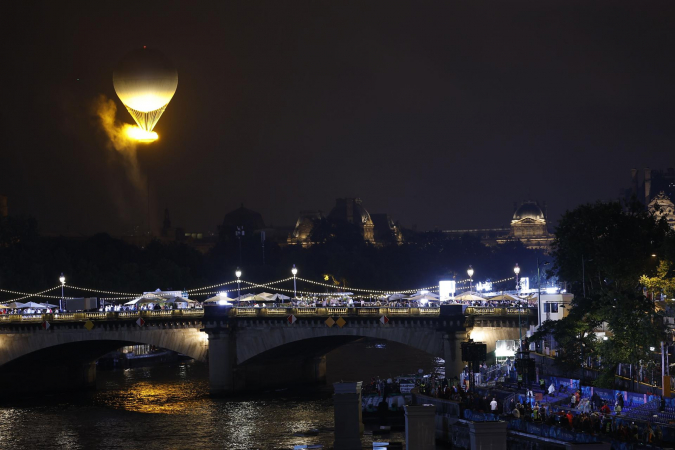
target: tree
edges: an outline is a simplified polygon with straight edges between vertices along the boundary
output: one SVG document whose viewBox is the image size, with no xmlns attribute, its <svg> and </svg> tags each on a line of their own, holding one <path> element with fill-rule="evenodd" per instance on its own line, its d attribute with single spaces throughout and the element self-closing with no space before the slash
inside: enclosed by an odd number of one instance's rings
<svg viewBox="0 0 675 450">
<path fill-rule="evenodd" d="M 613 384 L 615 370 L 619 363 L 638 364 L 649 357 L 649 348 L 665 338 L 664 320 L 652 301 L 643 296 L 640 280 L 652 282 L 650 276 L 664 277 L 663 268 L 660 276 L 653 255 L 668 254 L 666 249 L 672 247 L 673 233 L 663 221 L 658 221 L 637 202 L 631 201 L 624 204 L 617 202 L 601 202 L 583 205 L 565 213 L 556 228 L 552 255 L 555 260 L 550 274 L 568 282 L 568 287 L 575 295 L 570 313 L 556 324 L 545 323 L 534 339 L 541 339 L 549 332 L 563 349 L 556 363 L 569 369 L 589 356 L 600 356 L 604 364 L 604 374 L 600 383 Z M 611 335 L 601 342 L 596 342 L 594 332 L 604 322 Z"/>
<path fill-rule="evenodd" d="M 617 202 L 600 202 L 582 205 L 564 214 L 555 229 L 555 238 L 552 244 L 552 255 L 554 263 L 550 272 L 571 284 L 568 289 L 577 295 L 582 294 L 584 285 L 587 293 L 606 288 L 610 284 L 614 284 L 621 288 L 635 288 L 641 275 L 654 273 L 656 268 L 652 254 L 663 254 L 667 241 L 672 240 L 672 232 L 664 221 L 658 221 L 637 201 L 631 201 L 624 204 Z"/>
<path fill-rule="evenodd" d="M 669 261 L 661 261 L 656 272 L 656 276 L 650 277 L 646 275 L 642 275 L 640 278 L 640 284 L 642 284 L 653 297 L 655 293 L 664 294 L 668 297 L 673 298 L 675 295 L 675 277 L 670 277 L 672 265 Z"/>
</svg>

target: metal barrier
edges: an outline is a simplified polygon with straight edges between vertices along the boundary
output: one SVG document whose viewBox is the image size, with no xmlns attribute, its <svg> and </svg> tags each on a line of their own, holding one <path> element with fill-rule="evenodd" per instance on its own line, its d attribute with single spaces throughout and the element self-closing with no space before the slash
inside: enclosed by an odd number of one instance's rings
<svg viewBox="0 0 675 450">
<path fill-rule="evenodd" d="M 380 308 L 377 307 L 373 308 L 367 307 L 369 308 L 356 308 L 356 311 L 357 315 L 362 316 L 377 316 L 381 315 L 380 312 Z"/>
<path fill-rule="evenodd" d="M 386 315 L 395 316 L 406 316 L 411 315 L 411 308 L 405 307 L 398 307 L 394 308 L 384 308 Z"/>
</svg>

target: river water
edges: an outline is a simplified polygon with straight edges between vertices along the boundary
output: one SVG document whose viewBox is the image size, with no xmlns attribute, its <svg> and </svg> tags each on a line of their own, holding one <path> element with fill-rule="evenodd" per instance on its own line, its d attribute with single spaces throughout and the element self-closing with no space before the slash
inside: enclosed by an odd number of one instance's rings
<svg viewBox="0 0 675 450">
<path fill-rule="evenodd" d="M 423 369 L 428 373 L 436 364 L 433 357 L 396 343 L 367 340 L 346 345 L 329 354 L 327 360 L 328 385 L 322 388 L 290 389 L 270 391 L 235 399 L 215 399 L 208 396 L 208 366 L 191 362 L 124 370 L 98 371 L 96 391 L 31 398 L 0 406 L 0 448 L 135 449 L 292 449 L 294 445 L 321 444 L 330 449 L 334 438 L 333 428 L 332 382 L 343 380 L 369 380 L 374 376 L 390 377 Z M 390 440 L 404 442 L 404 433 L 392 433 Z M 372 436 L 364 435 L 364 447 L 372 445 Z M 319 429 L 318 435 L 302 436 L 309 429 Z"/>
</svg>

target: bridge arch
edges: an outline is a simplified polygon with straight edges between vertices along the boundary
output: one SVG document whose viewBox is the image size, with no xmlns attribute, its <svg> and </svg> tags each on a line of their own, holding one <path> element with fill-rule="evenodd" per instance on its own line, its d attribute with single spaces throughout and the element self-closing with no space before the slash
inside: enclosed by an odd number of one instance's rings
<svg viewBox="0 0 675 450">
<path fill-rule="evenodd" d="M 429 328 L 421 328 L 405 327 L 391 328 L 367 325 L 359 327 L 330 328 L 326 327 L 298 327 L 294 328 L 280 327 L 269 328 L 265 330 L 258 330 L 254 328 L 246 328 L 237 332 L 236 343 L 237 364 L 244 364 L 260 355 L 267 354 L 272 354 L 274 350 L 282 347 L 293 348 L 303 348 L 302 343 L 306 344 L 304 351 L 318 355 L 324 355 L 333 349 L 345 344 L 364 337 L 396 342 L 416 349 L 437 357 L 444 358 L 444 332 Z"/>
<path fill-rule="evenodd" d="M 198 361 L 205 362 L 207 358 L 208 344 L 205 333 L 201 332 L 196 328 L 175 328 L 163 329 L 136 327 L 125 327 L 117 329 L 96 328 L 90 331 L 83 329 L 61 330 L 53 332 L 41 330 L 37 331 L 0 334 L 0 369 L 4 366 L 34 353 L 42 353 L 46 350 L 53 350 L 56 354 L 61 349 L 74 344 L 90 343 L 87 353 L 93 361 L 108 352 L 125 345 L 138 344 L 147 344 L 178 352 L 191 357 Z M 98 351 L 97 347 L 103 352 L 97 357 Z"/>
</svg>

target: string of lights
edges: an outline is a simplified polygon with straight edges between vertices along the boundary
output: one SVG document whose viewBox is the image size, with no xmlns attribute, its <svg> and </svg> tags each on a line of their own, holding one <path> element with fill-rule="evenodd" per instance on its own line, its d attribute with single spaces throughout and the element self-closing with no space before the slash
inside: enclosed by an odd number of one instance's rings
<svg viewBox="0 0 675 450">
<path fill-rule="evenodd" d="M 133 293 L 117 292 L 101 290 L 89 288 L 78 287 L 70 285 L 64 284 L 65 285 L 63 286 L 68 288 L 82 291 L 98 293 L 114 295 L 125 296 L 138 296 L 142 294 L 139 294 Z"/>
<path fill-rule="evenodd" d="M 59 288 L 61 286 L 55 286 L 55 287 L 42 291 L 38 293 L 25 295 L 25 296 L 12 300 L 10 301 L 17 301 L 22 300 L 28 298 L 42 296 L 41 294 L 55 290 Z M 59 298 L 61 297 L 56 297 Z"/>
<path fill-rule="evenodd" d="M 373 294 L 392 294 L 399 293 L 403 294 L 408 293 L 415 293 L 419 291 L 426 290 L 430 291 L 436 289 L 434 290 L 439 290 L 438 286 L 429 286 L 431 287 L 409 289 L 401 290 L 380 290 L 366 289 L 347 287 L 342 289 L 354 292 L 359 292 Z M 324 287 L 334 289 L 342 288 L 333 284 L 324 283 L 297 277 L 297 280 Z M 460 283 L 464 283 L 464 280 L 459 282 Z"/>
<path fill-rule="evenodd" d="M 196 292 L 198 291 L 211 289 L 222 286 L 235 283 L 238 281 L 236 280 L 226 282 L 212 285 L 203 287 L 186 290 L 185 292 L 190 293 Z"/>
<path fill-rule="evenodd" d="M 245 280 L 238 280 L 240 284 L 246 285 L 245 287 L 214 291 L 212 289 L 237 283 L 237 279 L 204 287 L 189 289 L 184 292 L 198 296 L 205 295 L 213 295 L 248 290 L 255 288 L 267 288 L 293 280 L 294 276 L 266 283 L 255 283 Z M 439 290 L 439 286 L 400 290 L 382 290 L 342 287 L 327 283 L 320 282 L 299 277 L 295 277 L 296 280 L 334 290 L 343 289 L 352 292 L 366 294 L 370 296 L 381 296 L 395 294 L 413 294 L 420 291 L 427 291 L 434 292 Z M 107 301 L 112 301 L 132 299 L 142 295 L 133 293 L 109 291 L 91 288 L 80 287 L 69 285 L 63 286 L 80 291 L 114 295 L 101 299 Z M 0 293 L 5 293 L 22 296 L 8 301 L 18 301 L 34 297 L 57 299 L 73 299 L 77 297 L 64 297 L 44 294 L 62 287 L 59 285 L 37 293 L 31 293 L 1 289 Z M 339 295 L 341 292 L 327 292 L 295 291 L 290 289 L 274 287 L 279 291 L 311 296 L 324 296 Z M 501 280 L 492 281 L 495 284 L 515 280 L 515 275 Z M 469 279 L 456 281 L 457 286 L 469 283 Z"/>
<path fill-rule="evenodd" d="M 0 292 L 18 295 L 21 295 L 30 296 L 38 294 L 39 293 L 30 293 L 15 291 L 10 290 L 0 289 Z M 57 286 L 41 292 L 47 292 L 58 288 L 62 285 Z"/>
</svg>

